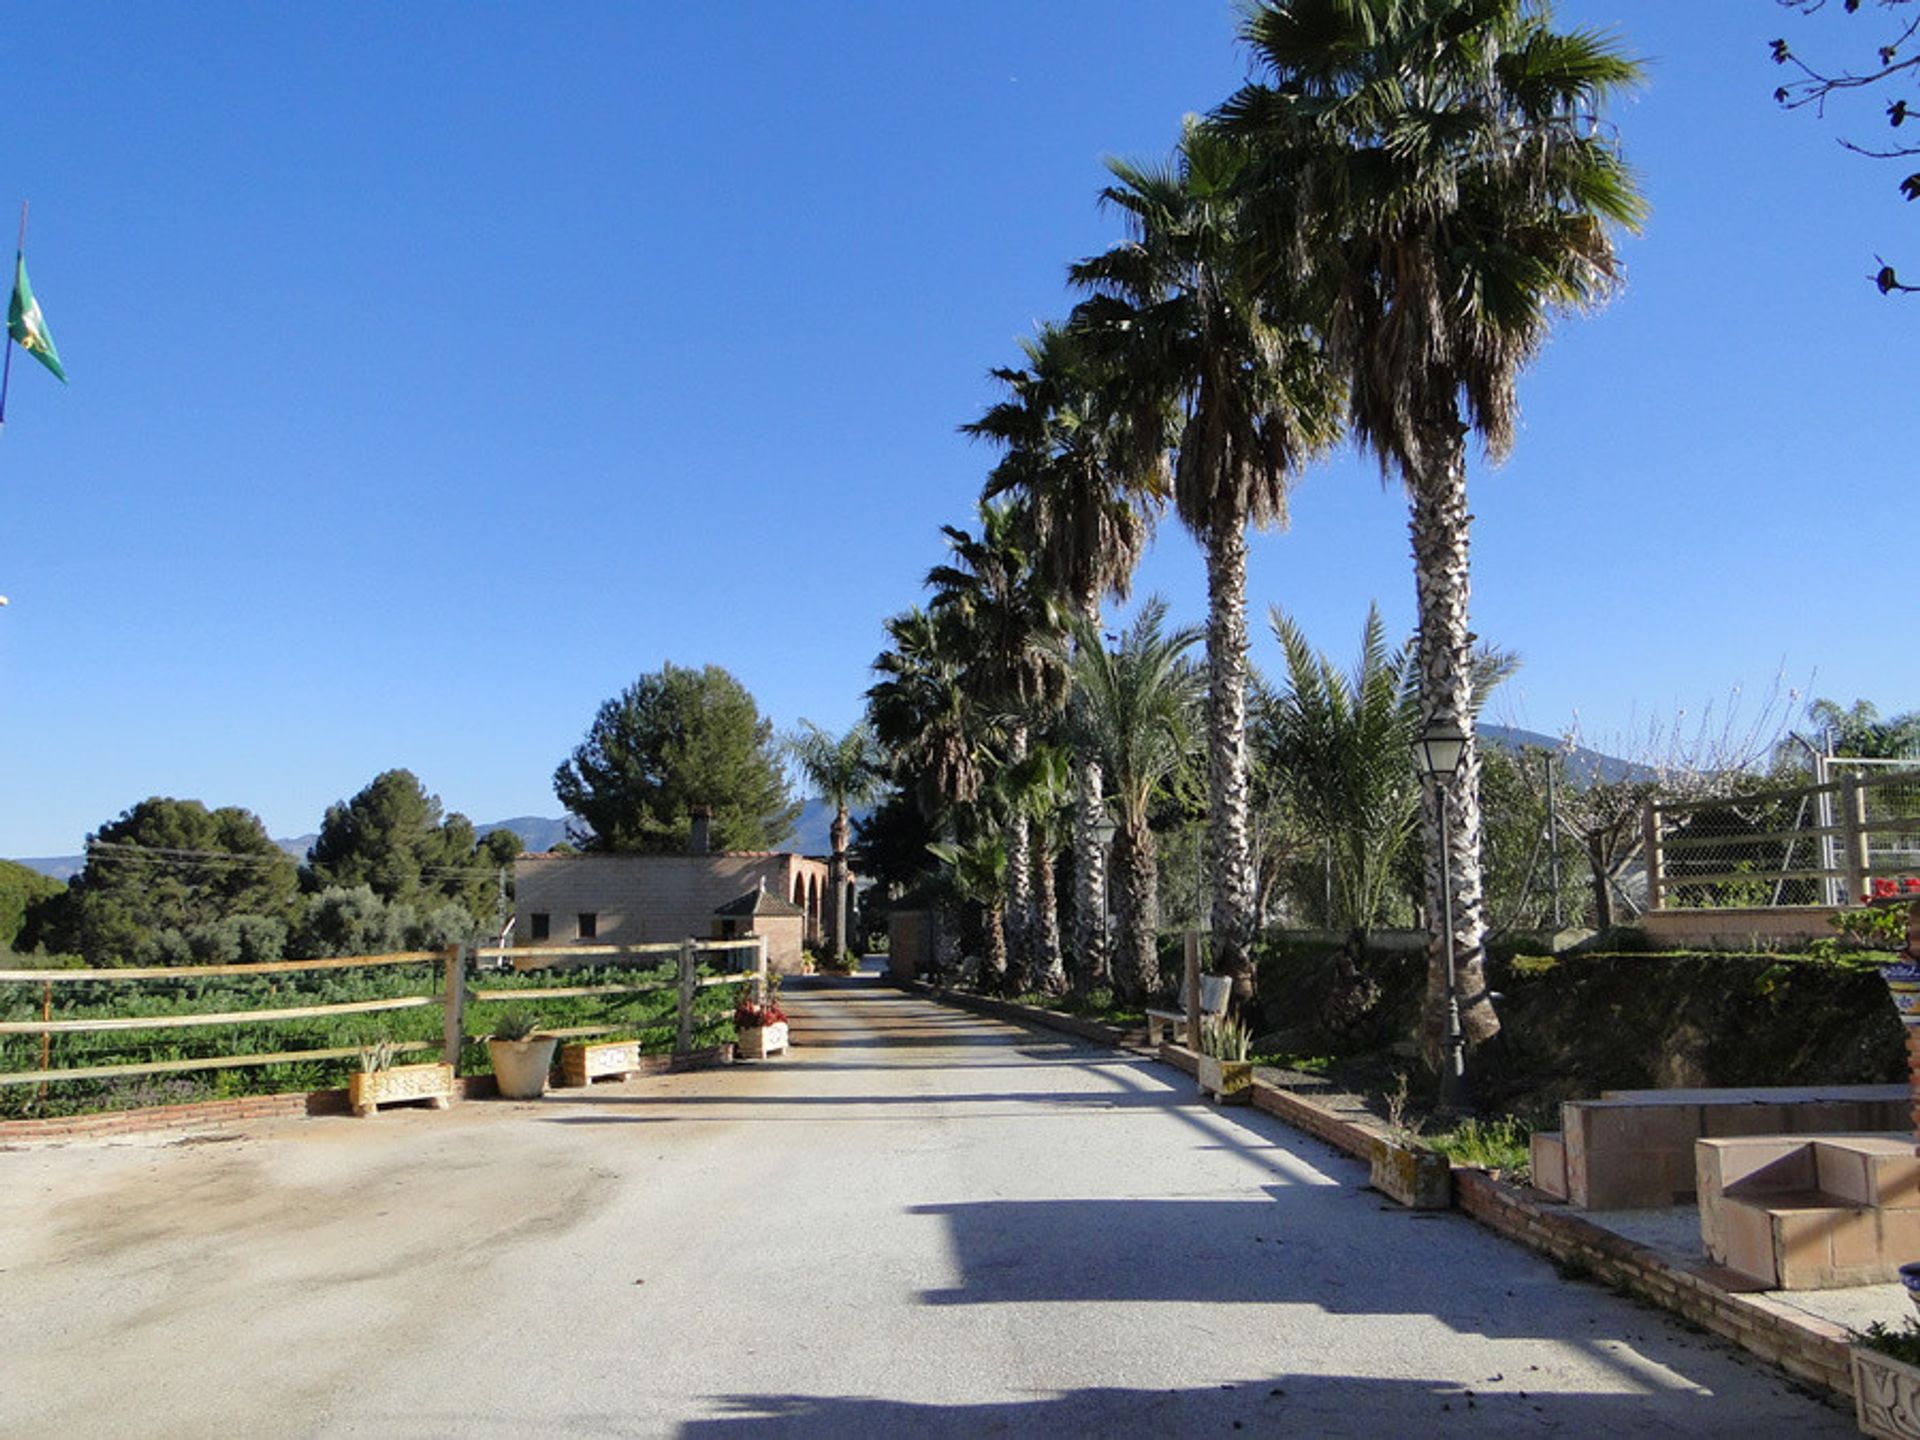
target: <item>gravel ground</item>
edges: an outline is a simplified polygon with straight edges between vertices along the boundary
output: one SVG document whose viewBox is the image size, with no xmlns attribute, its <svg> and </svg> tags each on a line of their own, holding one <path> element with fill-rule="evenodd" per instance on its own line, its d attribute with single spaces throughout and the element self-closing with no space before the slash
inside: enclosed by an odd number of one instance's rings
<svg viewBox="0 0 1920 1440">
<path fill-rule="evenodd" d="M 1365 1188 L 1361 1166 L 1259 1113 L 1200 1105 L 1187 1079 L 1142 1060 L 909 999 L 864 978 L 786 991 L 798 1042 L 790 1058 L 555 1094 L 538 1103 L 468 1102 L 448 1111 L 258 1123 L 232 1132 L 39 1146 L 0 1154 L 0 1436 L 938 1435 L 1459 1434 L 1850 1435 L 1850 1419 L 1736 1350 L 1555 1270 L 1457 1215 L 1404 1212 Z"/>
</svg>

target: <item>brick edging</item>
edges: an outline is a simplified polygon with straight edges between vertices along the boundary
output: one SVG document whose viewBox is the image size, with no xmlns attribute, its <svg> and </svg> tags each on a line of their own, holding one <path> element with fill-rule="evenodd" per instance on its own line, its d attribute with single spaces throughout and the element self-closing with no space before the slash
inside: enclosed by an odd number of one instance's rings
<svg viewBox="0 0 1920 1440">
<path fill-rule="evenodd" d="M 63 1139 L 203 1127 L 264 1118 L 351 1113 L 345 1088 L 236 1098 L 136 1109 L 0 1121 L 0 1142 Z"/>
<path fill-rule="evenodd" d="M 1678 1314 L 1796 1377 L 1852 1404 L 1854 1393 L 1849 1356 L 1850 1340 L 1846 1328 L 1811 1316 L 1791 1320 L 1719 1285 L 1701 1271 L 1678 1268 L 1653 1251 L 1579 1217 L 1538 1203 L 1527 1190 L 1496 1180 L 1479 1170 L 1456 1167 L 1453 1176 L 1458 1206 L 1478 1222 L 1525 1247 L 1590 1272 L 1600 1282 Z"/>
<path fill-rule="evenodd" d="M 1032 1024 L 1119 1049 L 1129 1047 L 1129 1033 L 1122 1028 L 1054 1011 L 938 986 L 919 980 L 897 981 L 893 984 L 908 992 L 931 1000 L 993 1017 Z"/>
<path fill-rule="evenodd" d="M 0 1121 L 0 1144 L 41 1141 L 59 1141 L 117 1135 L 219 1127 L 258 1119 L 352 1114 L 347 1090 L 341 1088 L 193 1102 L 166 1106 Z M 649 1076 L 708 1068 L 733 1063 L 733 1043 L 728 1042 L 684 1055 L 642 1055 L 640 1073 Z M 493 1075 L 458 1076 L 454 1083 L 455 1099 L 488 1099 L 498 1094 Z M 582 1087 L 549 1086 L 550 1091 Z"/>
</svg>

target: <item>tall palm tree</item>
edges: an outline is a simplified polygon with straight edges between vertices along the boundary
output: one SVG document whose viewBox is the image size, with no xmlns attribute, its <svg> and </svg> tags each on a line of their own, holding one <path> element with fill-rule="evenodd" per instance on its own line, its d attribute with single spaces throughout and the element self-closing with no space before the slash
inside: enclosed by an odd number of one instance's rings
<svg viewBox="0 0 1920 1440">
<path fill-rule="evenodd" d="M 1251 860 L 1247 741 L 1246 530 L 1282 523 L 1288 489 L 1299 469 L 1338 438 L 1339 391 L 1281 269 L 1254 246 L 1237 196 L 1251 153 L 1239 143 L 1190 121 L 1171 163 L 1157 168 L 1110 161 L 1116 183 L 1102 191 L 1103 201 L 1127 217 L 1132 240 L 1072 268 L 1071 279 L 1094 293 L 1075 313 L 1083 328 L 1113 352 L 1134 386 L 1136 415 L 1156 415 L 1171 396 L 1176 416 L 1163 438 L 1172 453 L 1175 512 L 1205 549 L 1208 581 L 1208 837 L 1214 966 L 1235 978 L 1234 994 L 1242 1002 L 1252 997 L 1255 882 Z"/>
<path fill-rule="evenodd" d="M 962 621 L 950 612 L 937 614 L 915 607 L 883 622 L 891 644 L 876 657 L 871 667 L 880 677 L 866 693 L 869 720 L 877 740 L 890 757 L 894 781 L 913 795 L 922 815 L 939 825 L 954 807 L 968 805 L 978 796 L 983 778 L 984 725 L 969 695 L 962 670 L 965 647 Z"/>
<path fill-rule="evenodd" d="M 1112 377 L 1072 327 L 1045 325 L 1023 345 L 1026 365 L 992 372 L 1008 393 L 962 432 L 1001 445 L 1005 453 L 986 479 L 985 497 L 1014 496 L 1023 504 L 1032 535 L 1037 577 L 1064 599 L 1067 612 L 1097 631 L 1103 597 L 1124 601 L 1166 491 L 1166 467 L 1157 424 L 1142 428 L 1120 398 Z M 1101 811 L 1103 779 L 1097 760 L 1080 754 L 1075 759 L 1073 938 L 1077 977 L 1085 986 L 1104 970 L 1105 854 L 1094 833 Z"/>
<path fill-rule="evenodd" d="M 829 953 L 838 964 L 847 949 L 847 892 L 849 877 L 847 854 L 851 835 L 850 808 L 875 800 L 882 783 L 884 760 L 869 724 L 861 721 L 837 738 L 803 718 L 799 730 L 785 739 L 785 750 L 813 793 L 835 807 L 830 830 L 830 883 L 834 897 L 828 941 Z"/>
<path fill-rule="evenodd" d="M 1197 627 L 1165 631 L 1166 604 L 1157 597 L 1148 601 L 1112 651 L 1103 646 L 1101 635 L 1083 620 L 1076 621 L 1075 687 L 1070 705 L 1070 724 L 1077 739 L 1101 759 L 1116 819 L 1124 874 L 1119 893 L 1120 936 L 1114 967 L 1116 993 L 1131 999 L 1146 997 L 1160 989 L 1157 953 L 1159 907 L 1156 849 L 1149 818 L 1170 782 L 1188 769 L 1202 687 L 1200 671 L 1185 656 L 1202 635 Z"/>
<path fill-rule="evenodd" d="M 1554 310 L 1587 308 L 1608 296 L 1619 278 L 1612 232 L 1638 225 L 1644 208 L 1612 133 L 1597 120 L 1603 102 L 1637 79 L 1638 65 L 1595 32 L 1554 32 L 1544 0 L 1262 0 L 1242 24 L 1260 76 L 1221 107 L 1217 128 L 1261 150 L 1264 181 L 1255 200 L 1269 229 L 1289 235 L 1288 253 L 1311 258 L 1324 298 L 1328 339 L 1347 385 L 1351 428 L 1409 493 L 1419 615 L 1416 655 L 1423 725 L 1451 720 L 1470 736 L 1466 756 L 1447 793 L 1430 794 L 1424 816 L 1429 895 L 1440 895 L 1439 845 L 1447 845 L 1453 883 L 1450 916 L 1469 1046 L 1483 1043 L 1499 1030 L 1483 976 L 1484 909 L 1471 676 L 1466 438 L 1476 431 L 1496 460 L 1511 446 L 1517 414 L 1515 379 L 1544 342 Z M 1428 1042 L 1436 1050 L 1445 991 L 1445 948 L 1436 942 L 1429 967 Z"/>
<path fill-rule="evenodd" d="M 963 682 L 972 704 L 993 718 L 1004 741 L 1000 764 L 1017 766 L 1026 756 L 1032 719 L 1064 700 L 1064 671 L 1045 640 L 1056 627 L 1054 607 L 1033 574 L 1022 509 L 1014 503 L 984 503 L 979 507 L 980 531 L 977 536 L 955 526 L 942 527 L 950 549 L 949 562 L 930 569 L 926 582 L 933 592 L 928 609 L 956 617 L 963 640 Z M 1003 807 L 1009 951 L 1013 967 L 1024 976 L 1031 963 L 1032 867 L 1028 818 L 1023 806 Z"/>
</svg>

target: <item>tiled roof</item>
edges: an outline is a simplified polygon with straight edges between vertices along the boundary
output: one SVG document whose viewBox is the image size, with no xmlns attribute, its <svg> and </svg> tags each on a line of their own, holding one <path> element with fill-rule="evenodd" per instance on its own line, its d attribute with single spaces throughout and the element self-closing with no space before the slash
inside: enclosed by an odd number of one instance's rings
<svg viewBox="0 0 1920 1440">
<path fill-rule="evenodd" d="M 800 907 L 776 893 L 756 888 L 717 908 L 713 913 L 719 917 L 799 916 L 804 914 Z"/>
</svg>

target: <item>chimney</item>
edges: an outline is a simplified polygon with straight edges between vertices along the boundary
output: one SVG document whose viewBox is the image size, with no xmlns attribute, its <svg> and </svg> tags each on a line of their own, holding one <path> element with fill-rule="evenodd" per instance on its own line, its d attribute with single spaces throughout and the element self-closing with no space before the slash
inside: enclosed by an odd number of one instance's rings
<svg viewBox="0 0 1920 1440">
<path fill-rule="evenodd" d="M 710 806 L 702 805 L 690 806 L 691 827 L 689 843 L 689 854 L 703 856 L 709 854 L 711 849 L 710 828 L 712 811 Z"/>
</svg>

